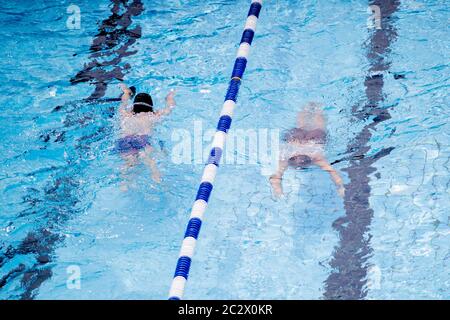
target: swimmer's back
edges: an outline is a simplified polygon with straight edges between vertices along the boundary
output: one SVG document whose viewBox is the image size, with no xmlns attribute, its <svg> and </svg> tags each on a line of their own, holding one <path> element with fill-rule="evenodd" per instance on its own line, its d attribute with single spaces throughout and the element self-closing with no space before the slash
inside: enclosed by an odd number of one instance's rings
<svg viewBox="0 0 450 320">
<path fill-rule="evenodd" d="M 284 140 L 289 143 L 296 143 L 305 144 L 309 143 L 326 144 L 326 134 L 325 130 L 319 128 L 308 130 L 301 128 L 294 128 L 285 133 Z"/>
<path fill-rule="evenodd" d="M 150 135 L 156 122 L 157 118 L 155 115 L 148 113 L 141 113 L 134 115 L 130 116 L 126 116 L 121 119 L 121 137 L 124 137 L 134 135 Z"/>
</svg>

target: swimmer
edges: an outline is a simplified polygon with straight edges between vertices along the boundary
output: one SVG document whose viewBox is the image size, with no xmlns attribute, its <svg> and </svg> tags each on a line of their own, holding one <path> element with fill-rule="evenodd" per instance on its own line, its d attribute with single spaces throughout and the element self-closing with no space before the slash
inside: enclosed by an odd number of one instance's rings
<svg viewBox="0 0 450 320">
<path fill-rule="evenodd" d="M 288 131 L 283 138 L 284 144 L 281 149 L 278 170 L 269 179 L 275 196 L 283 196 L 282 182 L 282 178 L 285 171 L 290 167 L 297 169 L 302 169 L 312 165 L 316 165 L 330 174 L 332 179 L 336 185 L 338 194 L 343 198 L 345 191 L 341 177 L 329 163 L 324 154 L 324 148 L 326 141 L 326 124 L 322 110 L 318 104 L 310 102 L 298 115 L 297 120 L 297 127 Z"/>
<path fill-rule="evenodd" d="M 122 175 L 126 175 L 128 169 L 134 166 L 140 161 L 144 162 L 150 168 L 152 179 L 157 183 L 161 183 L 161 175 L 152 156 L 154 150 L 150 143 L 150 137 L 156 124 L 161 121 L 163 117 L 169 114 L 176 105 L 174 99 L 175 91 L 170 91 L 166 97 L 166 108 L 159 110 L 154 110 L 152 98 L 148 93 L 140 93 L 136 94 L 136 89 L 133 87 L 128 88 L 125 84 L 120 84 L 123 93 L 119 110 L 120 114 L 120 138 L 117 142 L 117 149 L 127 165 L 122 170 Z M 131 107 L 129 101 L 134 97 Z"/>
</svg>

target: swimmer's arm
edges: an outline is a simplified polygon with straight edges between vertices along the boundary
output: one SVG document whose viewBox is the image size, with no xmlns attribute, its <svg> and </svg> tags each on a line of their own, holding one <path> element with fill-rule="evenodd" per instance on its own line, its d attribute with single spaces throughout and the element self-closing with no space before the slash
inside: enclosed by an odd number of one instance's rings
<svg viewBox="0 0 450 320">
<path fill-rule="evenodd" d="M 270 176 L 269 180 L 273 190 L 276 196 L 280 196 L 283 195 L 282 184 L 282 178 L 288 166 L 288 162 L 285 160 L 280 160 L 279 163 L 278 170 L 271 176 Z"/>
<path fill-rule="evenodd" d="M 131 91 L 125 84 L 121 83 L 120 86 L 123 92 L 123 94 L 121 98 L 121 104 L 119 110 L 122 116 L 129 114 L 128 113 L 126 110 L 126 106 L 128 105 L 132 92 Z"/>
<path fill-rule="evenodd" d="M 338 172 L 330 165 L 326 159 L 322 157 L 318 157 L 318 158 L 313 159 L 315 164 L 321 168 L 322 170 L 327 171 L 338 188 L 338 192 L 341 197 L 343 197 L 345 192 L 345 187 L 344 189 L 343 181 Z"/>
<path fill-rule="evenodd" d="M 175 98 L 174 100 L 175 91 L 170 91 L 166 97 L 166 106 L 165 108 L 161 110 L 156 112 L 157 117 L 160 118 L 163 116 L 165 116 L 171 113 L 172 109 L 176 106 Z"/>
</svg>

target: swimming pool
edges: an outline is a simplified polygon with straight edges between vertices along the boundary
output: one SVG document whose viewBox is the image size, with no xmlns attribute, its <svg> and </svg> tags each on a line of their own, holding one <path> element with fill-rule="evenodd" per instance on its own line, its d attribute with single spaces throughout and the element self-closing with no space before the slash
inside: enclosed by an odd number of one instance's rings
<svg viewBox="0 0 450 320">
<path fill-rule="evenodd" d="M 269 137 L 294 126 L 297 112 L 310 100 L 323 103 L 328 122 L 327 156 L 344 178 L 347 191 L 341 200 L 327 174 L 315 168 L 299 171 L 289 170 L 285 177 L 285 199 L 274 199 L 267 179 L 272 169 L 260 157 L 258 148 L 231 149 L 219 170 L 192 265 L 185 299 L 450 299 L 450 223 L 448 91 L 449 8 L 441 1 L 265 1 L 230 131 L 273 142 Z M 3 75 L 0 121 L 3 135 L 0 145 L 0 299 L 166 299 L 183 234 L 204 164 L 203 153 L 209 149 L 211 135 L 222 104 L 249 1 L 128 1 L 125 8 L 120 1 L 95 1 L 77 1 L 75 8 L 70 1 L 47 1 L 45 6 L 31 1 L 0 3 L 0 18 L 3 23 L 0 70 Z M 123 161 L 114 151 L 118 128 L 117 101 L 107 100 L 121 95 L 117 83 L 122 80 L 152 94 L 157 108 L 162 107 L 167 90 L 177 88 L 177 107 L 157 129 L 152 140 L 164 182 L 156 186 L 144 165 L 130 172 L 131 187 L 125 192 L 121 191 Z M 368 5 L 379 5 L 383 14 L 381 29 L 368 28 Z M 180 140 L 187 138 L 189 157 L 179 157 Z M 67 23 L 67 19 L 77 14 L 79 8 L 80 25 Z"/>
</svg>

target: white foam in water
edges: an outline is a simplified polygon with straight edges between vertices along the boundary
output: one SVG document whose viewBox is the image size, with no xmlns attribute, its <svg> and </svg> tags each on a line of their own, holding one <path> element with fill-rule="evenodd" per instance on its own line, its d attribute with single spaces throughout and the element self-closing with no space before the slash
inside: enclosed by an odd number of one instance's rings
<svg viewBox="0 0 450 320">
<path fill-rule="evenodd" d="M 50 89 L 49 94 L 51 97 L 55 97 L 57 94 L 57 88 L 54 88 L 54 87 Z"/>
<path fill-rule="evenodd" d="M 390 192 L 393 194 L 400 194 L 404 192 L 409 189 L 409 186 L 407 185 L 394 185 L 390 188 Z"/>
<path fill-rule="evenodd" d="M 371 265 L 373 266 L 370 266 L 367 272 L 367 276 L 368 280 L 366 285 L 368 289 L 373 290 L 377 290 L 381 289 L 382 272 L 379 266 L 375 265 Z"/>
</svg>

